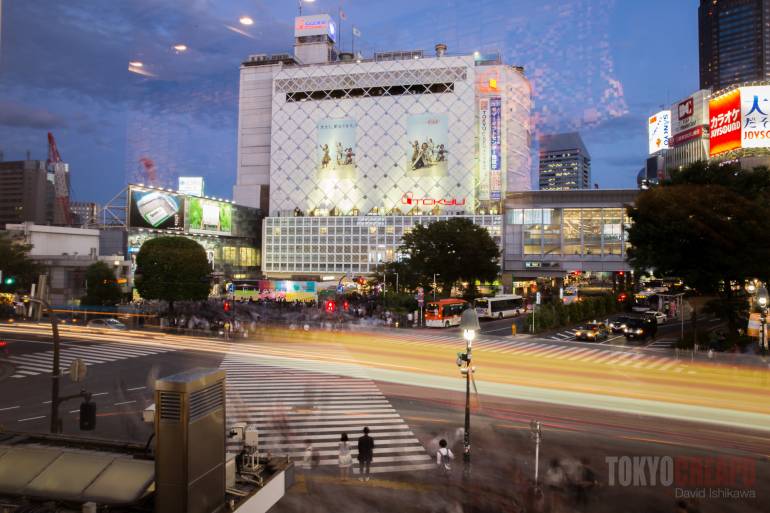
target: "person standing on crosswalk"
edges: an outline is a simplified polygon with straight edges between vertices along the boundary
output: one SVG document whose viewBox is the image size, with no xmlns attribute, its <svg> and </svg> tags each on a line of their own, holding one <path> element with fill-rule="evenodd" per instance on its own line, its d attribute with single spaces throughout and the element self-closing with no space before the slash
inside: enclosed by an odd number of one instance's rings
<svg viewBox="0 0 770 513">
<path fill-rule="evenodd" d="M 451 463 L 454 458 L 452 451 L 448 447 L 448 442 L 444 439 L 439 440 L 439 449 L 436 455 L 436 463 L 442 475 L 448 477 L 451 475 L 452 468 L 451 467 Z"/>
<path fill-rule="evenodd" d="M 348 437 L 347 433 L 342 433 L 339 445 L 339 457 L 340 479 L 345 480 L 349 479 L 350 470 L 352 463 L 352 457 L 350 448 L 348 444 Z"/>
<path fill-rule="evenodd" d="M 373 450 L 375 445 L 373 438 L 368 435 L 370 431 L 368 427 L 364 427 L 363 430 L 364 435 L 358 439 L 358 457 L 360 473 L 359 481 L 369 481 L 370 466 L 373 458 Z"/>
</svg>

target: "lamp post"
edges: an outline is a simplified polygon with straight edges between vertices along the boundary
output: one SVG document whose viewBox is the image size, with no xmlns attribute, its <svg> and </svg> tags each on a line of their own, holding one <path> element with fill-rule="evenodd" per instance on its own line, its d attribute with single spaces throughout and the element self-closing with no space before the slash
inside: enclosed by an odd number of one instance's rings
<svg viewBox="0 0 770 513">
<path fill-rule="evenodd" d="M 770 297 L 765 286 L 761 286 L 757 291 L 757 301 L 760 311 L 760 346 L 763 352 L 767 352 L 768 341 L 765 335 L 765 329 L 767 320 L 768 306 L 768 302 L 770 301 Z"/>
<path fill-rule="evenodd" d="M 460 326 L 466 343 L 466 351 L 463 353 L 458 353 L 457 364 L 460 368 L 461 374 L 464 374 L 466 379 L 466 394 L 464 428 L 464 442 L 463 459 L 464 463 L 463 476 L 467 480 L 470 476 L 471 465 L 470 454 L 471 449 L 470 442 L 470 383 L 474 370 L 471 365 L 472 357 L 472 343 L 475 338 L 476 334 L 480 329 L 477 315 L 474 309 L 466 309 L 462 314 Z"/>
</svg>

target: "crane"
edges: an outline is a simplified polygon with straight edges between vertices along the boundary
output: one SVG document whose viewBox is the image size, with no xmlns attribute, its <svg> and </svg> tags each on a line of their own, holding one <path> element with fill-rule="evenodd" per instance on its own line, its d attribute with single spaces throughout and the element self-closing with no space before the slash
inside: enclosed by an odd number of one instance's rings
<svg viewBox="0 0 770 513">
<path fill-rule="evenodd" d="M 69 179 L 66 165 L 62 160 L 52 133 L 48 131 L 48 157 L 46 163 L 47 172 L 54 174 L 55 205 L 54 216 L 54 224 L 61 224 L 67 226 L 72 226 L 72 214 L 70 210 L 69 198 L 70 194 Z"/>
</svg>

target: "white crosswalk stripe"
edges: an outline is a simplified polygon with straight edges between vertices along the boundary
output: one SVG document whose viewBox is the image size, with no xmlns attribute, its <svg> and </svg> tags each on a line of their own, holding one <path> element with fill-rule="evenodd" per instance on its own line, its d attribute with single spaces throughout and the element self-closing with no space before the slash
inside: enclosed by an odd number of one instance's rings
<svg viewBox="0 0 770 513">
<path fill-rule="evenodd" d="M 338 444 L 341 433 L 348 433 L 354 462 L 353 471 L 357 472 L 355 461 L 357 456 L 356 441 L 363 427 L 368 426 L 375 441 L 374 457 L 371 468 L 372 474 L 433 469 L 434 463 L 408 426 L 374 382 L 367 378 L 329 374 L 328 366 L 323 372 L 315 372 L 310 368 L 288 368 L 267 366 L 249 362 L 236 355 L 227 354 L 220 367 L 227 372 L 227 426 L 240 422 L 257 426 L 261 452 L 287 454 L 296 459 L 302 459 L 308 439 L 320 456 L 320 466 L 338 466 Z M 240 445 L 236 442 L 228 442 L 228 450 L 239 451 Z"/>
<path fill-rule="evenodd" d="M 60 352 L 60 363 L 63 373 L 72 361 L 79 358 L 89 365 L 113 362 L 131 358 L 136 358 L 174 351 L 177 349 L 152 346 L 128 345 L 114 343 L 106 344 L 64 347 Z M 53 361 L 53 350 L 44 352 L 30 353 L 10 356 L 9 360 L 17 366 L 11 378 L 22 378 L 37 375 L 51 373 Z"/>
</svg>

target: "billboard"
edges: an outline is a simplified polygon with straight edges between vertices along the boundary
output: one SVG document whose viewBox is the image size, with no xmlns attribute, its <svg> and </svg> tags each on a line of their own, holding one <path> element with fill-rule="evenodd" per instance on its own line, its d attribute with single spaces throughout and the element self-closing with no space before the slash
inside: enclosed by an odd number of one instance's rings
<svg viewBox="0 0 770 513">
<path fill-rule="evenodd" d="M 724 152 L 741 148 L 741 92 L 738 88 L 726 94 L 709 100 L 709 115 L 710 145 L 709 156 L 711 157 Z"/>
<path fill-rule="evenodd" d="M 703 127 L 708 124 L 708 99 L 707 101 L 708 90 L 699 90 L 691 96 L 683 100 L 672 105 L 671 133 L 672 135 L 671 146 L 675 147 L 691 140 L 702 137 L 704 133 Z"/>
<path fill-rule="evenodd" d="M 449 151 L 448 138 L 448 118 L 446 113 L 426 113 L 422 114 L 410 115 L 407 121 L 407 140 L 409 145 L 407 151 L 407 175 L 414 177 L 442 177 L 448 175 L 448 155 Z"/>
<path fill-rule="evenodd" d="M 129 191 L 129 226 L 133 228 L 140 228 L 184 231 L 185 226 L 184 219 L 184 196 L 170 192 L 159 190 L 150 190 L 131 187 Z"/>
<path fill-rule="evenodd" d="M 494 97 L 490 99 L 490 146 L 491 150 L 490 159 L 490 200 L 501 200 L 502 179 L 501 174 L 502 163 L 501 140 L 501 119 L 502 103 L 500 97 Z"/>
<path fill-rule="evenodd" d="M 330 119 L 321 119 L 317 124 L 317 166 L 319 178 L 355 179 L 357 174 L 355 157 L 356 147 L 356 134 L 357 124 L 355 120 L 350 118 Z"/>
<path fill-rule="evenodd" d="M 478 199 L 483 201 L 490 199 L 490 164 L 491 146 L 489 120 L 489 98 L 483 98 L 479 100 L 479 125 L 478 129 L 479 139 L 479 168 L 478 179 L 479 183 L 478 190 Z"/>
<path fill-rule="evenodd" d="M 183 194 L 187 194 L 197 196 L 204 196 L 204 181 L 203 177 L 188 177 L 180 176 L 178 179 L 178 191 Z"/>
<path fill-rule="evenodd" d="M 653 154 L 659 151 L 670 148 L 671 124 L 671 111 L 665 110 L 657 113 L 649 118 L 648 122 L 649 154 Z"/>
<path fill-rule="evenodd" d="M 744 148 L 763 148 L 770 147 L 770 86 L 751 86 L 740 88 L 741 134 L 741 146 Z"/>
<path fill-rule="evenodd" d="M 216 201 L 197 197 L 187 197 L 187 206 L 188 232 L 217 235 L 231 235 L 233 222 L 232 215 L 232 205 L 229 203 Z"/>
<path fill-rule="evenodd" d="M 326 14 L 321 14 L 317 15 L 301 16 L 295 18 L 295 37 L 301 37 L 322 35 L 326 35 L 335 42 L 336 40 L 336 26 L 330 15 Z"/>
</svg>

